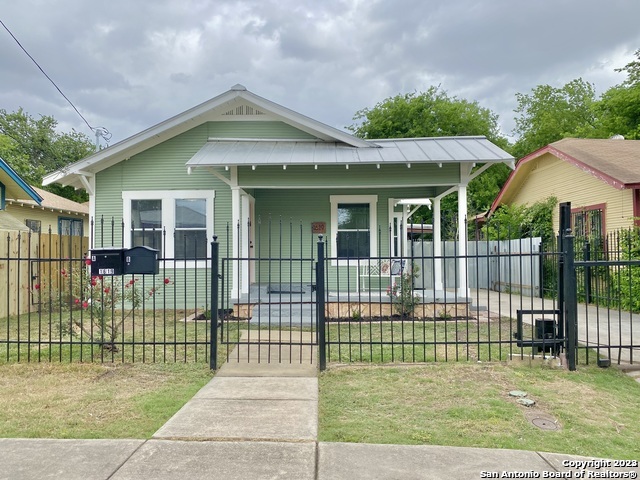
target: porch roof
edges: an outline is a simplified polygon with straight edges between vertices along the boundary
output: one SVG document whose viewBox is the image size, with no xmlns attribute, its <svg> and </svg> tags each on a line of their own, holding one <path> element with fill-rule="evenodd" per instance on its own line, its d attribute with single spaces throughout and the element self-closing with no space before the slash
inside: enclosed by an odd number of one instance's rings
<svg viewBox="0 0 640 480">
<path fill-rule="evenodd" d="M 204 166 L 213 167 L 243 166 L 292 165 L 345 165 L 358 164 L 465 163 L 490 163 L 513 162 L 514 158 L 481 135 L 471 137 L 443 137 L 400 139 L 369 140 L 370 147 L 359 147 L 336 142 L 293 140 L 223 139 L 211 139 L 185 164 L 191 169 Z"/>
</svg>

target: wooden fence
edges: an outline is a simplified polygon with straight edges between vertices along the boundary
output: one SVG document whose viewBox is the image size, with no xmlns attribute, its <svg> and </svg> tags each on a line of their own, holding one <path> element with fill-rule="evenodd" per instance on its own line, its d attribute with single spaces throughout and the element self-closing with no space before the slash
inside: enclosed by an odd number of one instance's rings
<svg viewBox="0 0 640 480">
<path fill-rule="evenodd" d="M 55 290 L 59 288 L 62 277 L 60 272 L 81 264 L 88 250 L 89 241 L 88 237 L 68 236 L 63 236 L 51 234 L 39 234 L 24 232 L 0 232 L 0 318 L 27 313 L 38 309 L 40 302 L 40 292 L 45 288 Z"/>
</svg>

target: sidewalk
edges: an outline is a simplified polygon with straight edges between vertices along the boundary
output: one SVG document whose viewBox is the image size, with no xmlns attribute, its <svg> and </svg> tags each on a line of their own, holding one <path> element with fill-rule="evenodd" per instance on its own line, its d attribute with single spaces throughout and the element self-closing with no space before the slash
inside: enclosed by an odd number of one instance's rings
<svg viewBox="0 0 640 480">
<path fill-rule="evenodd" d="M 562 462 L 593 460 L 587 458 L 549 453 L 511 450 L 425 446 L 377 445 L 318 442 L 318 384 L 314 351 L 308 348 L 301 352 L 303 363 L 278 363 L 230 362 L 178 412 L 148 440 L 84 440 L 0 439 L 0 480 L 45 479 L 51 478 L 111 480 L 260 479 L 434 479 L 463 480 L 481 478 L 498 478 L 504 472 L 536 472 L 543 478 L 562 478 L 575 478 L 576 469 L 565 466 Z M 272 354 L 275 360 L 277 354 L 267 345 L 251 345 L 252 358 Z M 638 472 L 638 468 L 597 468 L 593 466 L 580 470 L 598 471 Z M 239 358 L 247 358 L 245 350 Z"/>
</svg>

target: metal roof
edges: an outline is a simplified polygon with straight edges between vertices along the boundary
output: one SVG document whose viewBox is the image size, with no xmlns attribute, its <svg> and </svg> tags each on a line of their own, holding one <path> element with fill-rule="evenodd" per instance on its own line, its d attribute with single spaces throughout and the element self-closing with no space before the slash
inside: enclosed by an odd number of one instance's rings
<svg viewBox="0 0 640 480">
<path fill-rule="evenodd" d="M 441 137 L 433 138 L 378 140 L 369 141 L 370 147 L 356 147 L 336 142 L 328 142 L 281 140 L 210 139 L 186 164 L 190 169 L 202 166 L 255 166 L 278 165 L 329 165 L 423 163 L 460 163 L 513 162 L 513 157 L 483 137 Z"/>
</svg>

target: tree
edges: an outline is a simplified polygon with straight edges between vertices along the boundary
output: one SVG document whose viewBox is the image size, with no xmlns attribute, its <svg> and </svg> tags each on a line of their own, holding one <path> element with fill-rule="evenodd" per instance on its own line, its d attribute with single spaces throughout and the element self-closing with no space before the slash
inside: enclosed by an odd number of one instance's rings
<svg viewBox="0 0 640 480">
<path fill-rule="evenodd" d="M 366 108 L 357 112 L 354 117 L 356 123 L 348 128 L 357 136 L 368 139 L 383 138 L 407 138 L 449 136 L 482 135 L 505 150 L 511 149 L 507 139 L 501 134 L 498 124 L 498 115 L 474 102 L 447 96 L 446 91 L 432 86 L 426 92 L 398 95 L 384 100 L 371 109 Z M 487 210 L 507 178 L 509 170 L 504 164 L 489 169 L 470 183 L 468 189 L 469 215 L 473 215 Z M 454 216 L 457 211 L 457 194 L 452 194 L 443 199 L 441 211 L 453 213 L 452 219 L 444 219 L 443 226 L 445 236 L 451 236 L 455 231 L 448 231 L 448 226 L 455 230 L 456 224 Z M 432 212 L 422 207 L 413 217 L 428 224 L 432 220 Z"/>
<path fill-rule="evenodd" d="M 600 101 L 595 104 L 594 109 L 598 119 L 597 135 L 601 138 L 608 138 L 614 135 L 622 135 L 627 139 L 640 139 L 640 49 L 635 52 L 636 60 L 629 63 L 624 67 L 614 70 L 618 72 L 627 72 L 628 76 L 626 80 L 619 85 L 612 87 L 602 95 Z"/>
<path fill-rule="evenodd" d="M 23 178 L 31 185 L 40 186 L 44 175 L 49 172 L 56 170 L 76 161 L 94 152 L 94 147 L 88 136 L 75 131 L 69 133 L 59 133 L 55 130 L 58 124 L 52 116 L 45 116 L 35 119 L 21 109 L 10 113 L 0 108 L 0 156 Z M 51 185 L 44 189 L 73 200 L 82 202 L 88 200 L 85 192 L 75 190 L 71 187 L 63 187 L 59 185 Z"/>
<path fill-rule="evenodd" d="M 579 78 L 569 82 L 561 88 L 556 88 L 549 85 L 539 85 L 533 89 L 531 94 L 516 93 L 518 105 L 515 111 L 519 116 L 515 118 L 516 126 L 513 132 L 519 137 L 514 146 L 513 153 L 516 158 L 520 158 L 534 151 L 560 139 L 577 135 L 590 137 L 594 136 L 596 128 L 596 118 L 593 106 L 596 101 L 595 89 L 593 85 Z"/>
<path fill-rule="evenodd" d="M 383 138 L 402 138 L 470 135 L 484 135 L 492 142 L 503 148 L 508 148 L 508 143 L 505 137 L 501 135 L 498 124 L 498 116 L 488 109 L 480 107 L 479 103 L 447 96 L 446 91 L 432 86 L 426 92 L 398 95 L 384 100 L 371 109 L 366 108 L 357 112 L 353 118 L 357 123 L 348 127 L 357 136 L 368 139 Z"/>
</svg>

